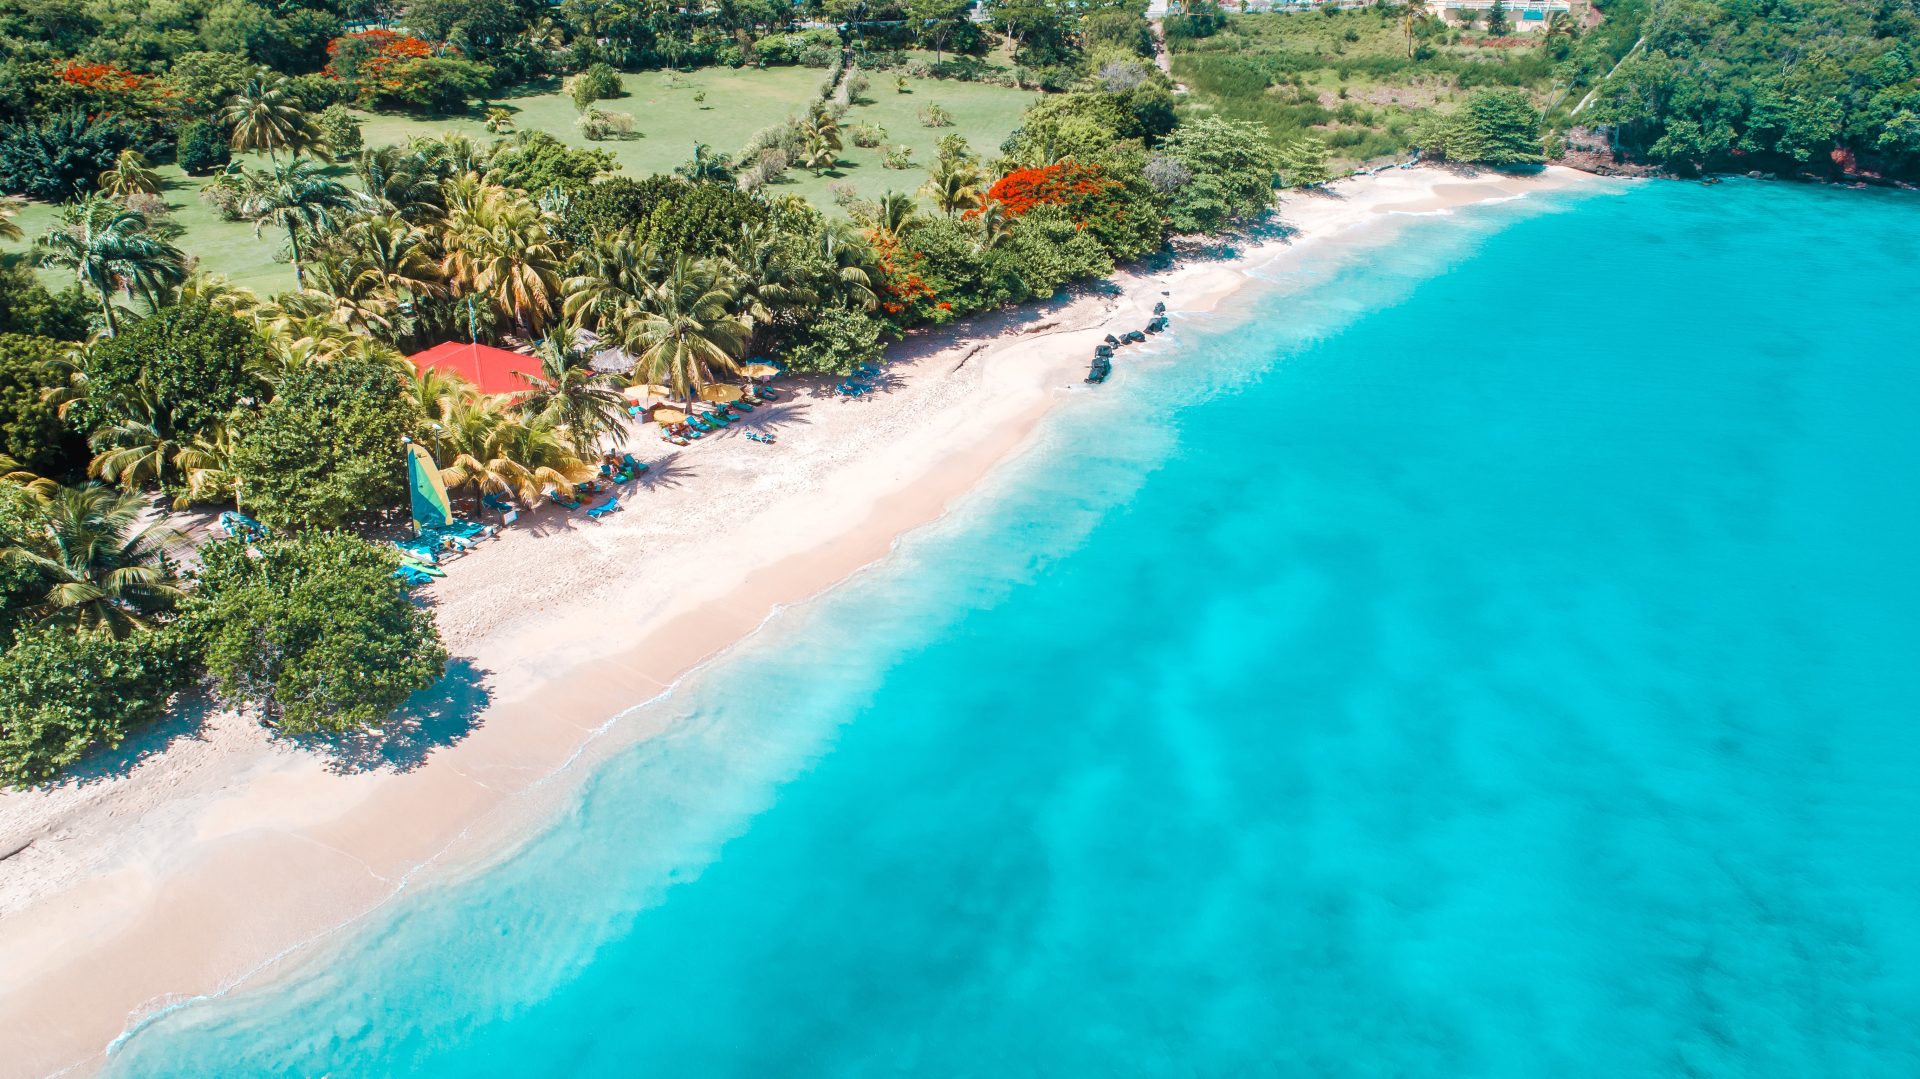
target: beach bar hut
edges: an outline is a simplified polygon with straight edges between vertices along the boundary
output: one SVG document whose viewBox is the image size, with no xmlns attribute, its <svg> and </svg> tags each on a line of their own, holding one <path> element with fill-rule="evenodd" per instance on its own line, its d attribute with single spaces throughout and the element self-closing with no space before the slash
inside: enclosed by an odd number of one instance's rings
<svg viewBox="0 0 1920 1079">
<path fill-rule="evenodd" d="M 525 374 L 538 375 L 542 369 L 537 357 L 473 343 L 447 342 L 407 357 L 418 371 L 437 370 L 458 375 L 470 382 L 485 394 L 520 393 L 530 388 Z"/>
</svg>

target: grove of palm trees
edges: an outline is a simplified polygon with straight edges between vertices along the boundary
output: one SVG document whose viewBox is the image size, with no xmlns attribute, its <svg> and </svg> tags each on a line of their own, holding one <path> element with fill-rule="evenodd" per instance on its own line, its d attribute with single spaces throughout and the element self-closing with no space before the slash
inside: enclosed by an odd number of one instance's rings
<svg viewBox="0 0 1920 1079">
<path fill-rule="evenodd" d="M 974 146 L 959 132 L 941 135 L 920 179 L 873 197 L 842 187 L 828 208 L 781 189 L 789 168 L 832 174 L 850 136 L 844 119 L 871 91 L 872 42 L 831 49 L 819 87 L 732 150 L 689 139 L 686 163 L 669 174 L 621 176 L 608 154 L 516 126 L 496 109 L 483 136 L 450 133 L 366 146 L 358 123 L 335 107 L 316 109 L 301 78 L 254 64 L 207 114 L 220 143 L 193 131 L 195 153 L 216 160 L 205 193 L 223 217 L 282 240 L 294 287 L 265 295 L 197 265 L 154 192 L 160 182 L 138 147 L 118 146 L 97 177 L 74 173 L 58 215 L 5 270 L 11 287 L 0 313 L 0 361 L 7 477 L 0 489 L 1 632 L 32 643 L 17 670 L 0 661 L 0 781 L 40 782 L 152 718 L 173 694 L 201 689 L 291 733 L 359 726 L 432 681 L 443 658 L 432 623 L 392 580 L 396 553 L 380 541 L 403 523 L 408 446 L 425 453 L 457 505 L 475 514 L 482 498 L 531 510 L 595 475 L 601 456 L 639 436 L 625 391 L 688 403 L 764 358 L 793 374 L 846 374 L 913 329 L 1044 296 L 1160 250 L 1184 221 L 1220 227 L 1262 213 L 1273 199 L 1275 158 L 1258 128 L 1203 117 L 1179 126 L 1165 79 L 1140 50 L 1082 37 L 1077 16 L 1061 9 L 1053 32 L 1016 55 L 1045 62 L 1056 92 L 1038 98 L 1002 146 Z M 529 353 L 523 390 L 489 396 L 450 372 L 419 368 L 406 357 L 443 342 L 472 342 Z M 93 698 L 48 699 L 49 658 L 64 648 L 101 668 L 120 697 L 151 706 L 105 715 Z M 254 551 L 252 560 L 189 550 L 166 522 L 177 511 L 241 513 L 265 527 L 224 541 Z M 324 618 L 298 583 L 312 573 L 358 582 L 351 604 L 330 586 Z M 355 667 L 377 639 L 397 677 L 368 678 Z M 124 97 L 154 83 L 94 75 L 93 91 Z M 85 136 L 107 138 L 110 115 L 80 122 Z M 623 370 L 596 370 L 590 358 L 612 349 Z M 617 78 L 573 95 L 590 106 Z M 23 209 L 0 203 L 0 230 Z M 321 700 L 298 687 L 333 686 Z"/>
</svg>

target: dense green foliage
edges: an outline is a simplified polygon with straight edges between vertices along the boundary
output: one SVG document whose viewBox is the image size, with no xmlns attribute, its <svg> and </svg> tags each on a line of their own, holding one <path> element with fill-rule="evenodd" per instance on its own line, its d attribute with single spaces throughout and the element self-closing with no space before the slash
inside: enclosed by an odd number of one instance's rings
<svg viewBox="0 0 1920 1079">
<path fill-rule="evenodd" d="M 63 384 L 57 369 L 68 348 L 53 339 L 0 333 L 0 450 L 19 466 L 39 474 L 56 476 L 85 470 L 84 443 L 60 418 L 57 406 L 47 398 L 47 390 Z"/>
<path fill-rule="evenodd" d="M 1261 128 L 1249 122 L 1205 117 L 1183 126 L 1162 146 L 1161 155 L 1189 173 L 1189 180 L 1172 191 L 1167 213 L 1174 230 L 1188 232 L 1212 232 L 1261 212 L 1271 204 L 1280 161 Z"/>
<path fill-rule="evenodd" d="M 1421 132 L 1422 148 L 1435 157 L 1456 162 L 1502 166 L 1540 163 L 1542 159 L 1538 112 L 1525 93 L 1514 89 L 1482 89 L 1474 92 L 1461 107 L 1451 114 L 1433 116 Z"/>
<path fill-rule="evenodd" d="M 87 193 L 96 188 L 100 174 L 110 168 L 121 149 L 146 147 L 137 130 L 113 117 L 89 117 L 76 108 L 42 120 L 0 124 L 0 192 L 58 201 Z"/>
<path fill-rule="evenodd" d="M 1621 143 L 1659 163 L 1688 169 L 1728 167 L 1750 159 L 1767 166 L 1858 167 L 1910 176 L 1920 174 L 1920 14 L 1911 2 L 1866 3 L 1859 0 L 1655 0 L 1646 14 L 1644 46 L 1625 62 L 1597 97 L 1590 119 L 1615 126 Z"/>
<path fill-rule="evenodd" d="M 86 335 L 94 304 L 76 286 L 70 286 L 58 293 L 50 292 L 26 266 L 0 264 L 0 333 L 47 337 L 65 341 L 79 340 Z"/>
<path fill-rule="evenodd" d="M 421 417 L 390 367 L 348 355 L 329 362 L 304 365 L 285 377 L 270 404 L 242 420 L 232 466 L 240 481 L 243 501 L 259 519 L 273 527 L 336 527 L 371 509 L 396 502 L 404 486 L 404 439 L 416 434 Z"/>
<path fill-rule="evenodd" d="M 103 631 L 40 627 L 18 632 L 0 656 L 0 786 L 24 786 L 49 780 L 96 750 L 118 746 L 129 733 L 159 718 L 182 681 L 178 648 L 167 632 L 141 631 L 119 638 Z"/>
<path fill-rule="evenodd" d="M 134 409 L 169 435 L 192 436 L 222 422 L 243 401 L 264 398 L 268 390 L 260 375 L 274 364 L 266 343 L 250 323 L 198 301 L 165 308 L 123 328 L 117 336 L 104 339 L 86 353 L 84 367 L 90 387 L 89 399 L 75 408 L 77 422 L 89 429 L 129 418 Z"/>
<path fill-rule="evenodd" d="M 188 175 L 205 175 L 225 166 L 231 159 L 231 149 L 227 132 L 214 120 L 195 120 L 188 123 L 181 129 L 176 145 L 176 161 Z"/>
<path fill-rule="evenodd" d="M 346 533 L 317 531 L 252 545 L 230 540 L 203 548 L 203 567 L 184 613 L 184 632 L 198 647 L 223 699 L 231 705 L 249 705 L 289 735 L 376 727 L 411 694 L 431 684 L 441 675 L 447 658 L 430 614 L 412 604 L 392 578 L 399 561 L 393 552 Z"/>
</svg>

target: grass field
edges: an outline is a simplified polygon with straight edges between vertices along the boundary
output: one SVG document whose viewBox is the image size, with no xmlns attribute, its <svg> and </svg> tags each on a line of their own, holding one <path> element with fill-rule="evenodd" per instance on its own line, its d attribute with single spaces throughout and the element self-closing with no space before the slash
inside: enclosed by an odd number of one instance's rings
<svg viewBox="0 0 1920 1079">
<path fill-rule="evenodd" d="M 637 137 L 591 143 L 578 133 L 574 104 L 562 93 L 548 93 L 493 101 L 512 111 L 519 131 L 544 131 L 572 145 L 608 150 L 620 166 L 615 175 L 638 177 L 668 171 L 690 159 L 696 142 L 731 155 L 755 132 L 807 107 L 827 74 L 822 69 L 789 67 L 758 70 L 714 68 L 668 77 L 656 72 L 623 76 L 627 96 L 601 103 L 603 108 L 633 115 Z M 1036 94 L 988 84 L 909 79 L 909 93 L 897 93 L 892 74 L 879 73 L 842 124 L 875 123 L 887 130 L 888 144 L 912 146 L 916 168 L 890 171 L 881 164 L 884 148 L 858 148 L 848 138 L 837 169 L 824 177 L 796 169 L 767 192 L 801 194 L 825 210 L 835 212 L 829 184 L 844 181 L 868 198 L 890 190 L 912 192 L 922 184 L 939 137 L 960 133 L 984 156 L 992 156 Z M 263 294 L 293 287 L 293 273 L 285 258 L 285 239 L 273 229 L 256 239 L 251 224 L 223 221 L 198 195 L 207 178 L 189 177 L 170 164 L 156 169 L 166 182 L 165 196 L 183 233 L 176 241 L 208 272 L 223 274 Z M 362 137 L 367 146 L 405 141 L 412 136 L 459 132 L 483 141 L 492 139 L 476 110 L 473 116 L 433 119 L 384 114 L 362 114 Z M 17 219 L 30 242 L 56 220 L 56 207 L 33 203 Z M 936 102 L 954 116 L 954 127 L 933 130 L 920 125 L 916 110 Z M 67 280 L 48 271 L 44 277 L 50 287 L 63 287 Z M 0 243 L 0 252 L 23 250 L 26 243 Z"/>
<path fill-rule="evenodd" d="M 1451 25 L 1414 41 L 1427 47 L 1419 60 L 1409 56 L 1405 31 L 1397 15 L 1376 7 L 1335 13 L 1260 13 L 1231 16 L 1227 28 L 1208 38 L 1173 42 L 1173 75 L 1192 90 L 1183 103 L 1187 111 L 1214 111 L 1227 118 L 1263 121 L 1282 143 L 1310 129 L 1329 143 L 1336 164 L 1357 165 L 1405 153 L 1418 109 L 1450 109 L 1465 93 L 1478 86 L 1519 86 L 1544 98 L 1552 88 L 1552 61 L 1538 44 L 1485 45 L 1483 36 Z"/>
</svg>

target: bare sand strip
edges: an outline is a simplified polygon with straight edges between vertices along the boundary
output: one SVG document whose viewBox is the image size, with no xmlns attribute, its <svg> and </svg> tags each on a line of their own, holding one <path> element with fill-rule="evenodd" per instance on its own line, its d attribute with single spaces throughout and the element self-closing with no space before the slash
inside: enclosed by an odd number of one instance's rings
<svg viewBox="0 0 1920 1079">
<path fill-rule="evenodd" d="M 788 400 L 756 411 L 744 426 L 777 434 L 778 446 L 760 445 L 733 431 L 680 450 L 638 431 L 630 447 L 654 469 L 620 494 L 626 510 L 596 523 L 546 508 L 456 563 L 428 590 L 457 663 L 445 697 L 418 725 L 381 743 L 324 754 L 275 742 L 242 715 L 176 722 L 95 779 L 0 798 L 0 1073 L 25 1076 L 97 1069 L 114 1037 L 165 1004 L 252 983 L 287 967 L 308 943 L 380 906 L 425 868 L 441 874 L 499 856 L 563 784 L 547 783 L 591 747 L 648 738 L 649 710 L 609 723 L 752 632 L 774 608 L 809 598 L 885 555 L 900 534 L 931 521 L 1024 443 L 1048 410 L 1080 393 L 1090 350 L 1104 335 L 1143 327 L 1156 301 L 1176 312 L 1210 311 L 1250 279 L 1246 271 L 1398 213 L 1434 212 L 1586 180 L 1562 168 L 1529 179 L 1417 169 L 1340 182 L 1329 195 L 1290 198 L 1282 209 L 1288 237 L 1248 246 L 1236 257 L 1117 277 L 1110 288 L 917 336 L 893 350 L 885 393 L 850 401 L 788 385 Z"/>
</svg>

